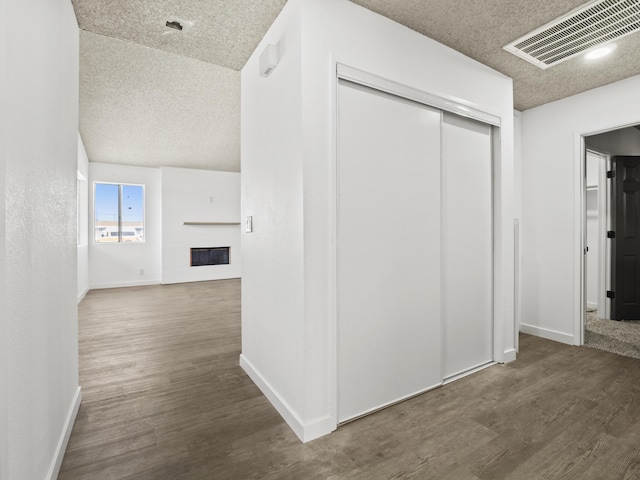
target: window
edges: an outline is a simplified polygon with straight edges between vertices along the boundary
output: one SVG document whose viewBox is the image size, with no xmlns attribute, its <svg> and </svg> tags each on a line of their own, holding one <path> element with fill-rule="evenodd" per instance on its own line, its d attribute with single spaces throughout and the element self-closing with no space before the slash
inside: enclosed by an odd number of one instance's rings
<svg viewBox="0 0 640 480">
<path fill-rule="evenodd" d="M 96 243 L 119 243 L 128 242 L 137 243 L 144 242 L 144 186 L 138 185 L 103 183 L 95 183 L 94 196 L 94 239 Z"/>
</svg>

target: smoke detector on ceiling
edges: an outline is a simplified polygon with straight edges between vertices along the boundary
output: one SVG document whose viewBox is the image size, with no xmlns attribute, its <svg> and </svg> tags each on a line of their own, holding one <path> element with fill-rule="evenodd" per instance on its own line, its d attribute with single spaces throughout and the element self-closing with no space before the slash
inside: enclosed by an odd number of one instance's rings
<svg viewBox="0 0 640 480">
<path fill-rule="evenodd" d="M 595 47 L 600 46 L 633 33 L 640 31 L 640 0 L 597 0 L 588 3 L 581 7 L 523 36 L 503 47 L 508 51 L 541 68 L 545 69 L 569 59 Z"/>
<path fill-rule="evenodd" d="M 189 30 L 194 26 L 194 21 L 185 20 L 178 18 L 174 18 L 166 21 L 165 26 L 169 29 L 162 33 L 163 35 L 177 31 L 185 33 Z"/>
</svg>

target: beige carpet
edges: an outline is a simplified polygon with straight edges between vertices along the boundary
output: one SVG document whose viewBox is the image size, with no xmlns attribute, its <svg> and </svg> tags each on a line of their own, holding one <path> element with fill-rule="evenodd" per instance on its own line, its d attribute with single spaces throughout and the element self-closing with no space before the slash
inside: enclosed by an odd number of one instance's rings
<svg viewBox="0 0 640 480">
<path fill-rule="evenodd" d="M 607 351 L 626 356 L 640 359 L 640 320 L 626 321 L 619 321 L 599 319 L 595 311 L 587 311 L 585 338 L 585 345 L 589 347 Z"/>
</svg>

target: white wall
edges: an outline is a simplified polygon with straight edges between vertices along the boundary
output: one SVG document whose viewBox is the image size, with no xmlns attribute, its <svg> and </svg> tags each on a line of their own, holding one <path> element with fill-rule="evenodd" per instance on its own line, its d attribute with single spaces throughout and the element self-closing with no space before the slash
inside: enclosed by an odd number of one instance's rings
<svg viewBox="0 0 640 480">
<path fill-rule="evenodd" d="M 522 330 L 570 344 L 580 344 L 580 318 L 582 307 L 580 292 L 582 273 L 580 269 L 582 225 L 581 220 L 581 162 L 580 135 L 598 133 L 616 128 L 640 123 L 640 75 L 631 78 L 522 112 L 522 182 L 523 186 L 522 209 Z"/>
<path fill-rule="evenodd" d="M 513 296 L 513 120 L 511 80 L 481 64 L 419 34 L 345 0 L 293 0 L 288 3 L 242 71 L 242 216 L 253 215 L 255 231 L 242 237 L 243 245 L 243 364 L 301 438 L 307 440 L 335 429 L 335 184 L 335 62 L 340 62 L 424 91 L 455 97 L 501 117 L 502 125 L 496 170 L 496 200 L 501 209 L 495 220 L 497 234 L 496 303 L 496 322 L 500 339 L 497 343 L 499 361 L 514 353 Z M 259 75 L 259 57 L 267 43 L 279 43 L 283 52 L 281 62 L 267 80 Z"/>
<path fill-rule="evenodd" d="M 89 163 L 83 141 L 78 132 L 78 155 L 77 178 L 77 226 L 78 230 L 77 235 L 77 289 L 78 301 L 79 303 L 89 290 L 89 246 L 88 242 L 89 236 Z"/>
<path fill-rule="evenodd" d="M 599 240 L 600 234 L 599 203 L 599 195 L 601 194 L 599 182 L 600 162 L 604 161 L 601 156 L 591 154 L 588 152 L 586 156 L 586 199 L 585 203 L 586 239 L 586 244 L 588 248 L 585 265 L 586 271 L 586 302 L 587 308 L 597 308 L 599 295 L 599 277 L 601 274 L 598 269 L 600 250 Z"/>
<path fill-rule="evenodd" d="M 635 156 L 640 155 L 640 130 L 633 127 L 629 127 L 587 137 L 585 140 L 587 146 L 601 152 L 613 155 L 621 155 Z"/>
<path fill-rule="evenodd" d="M 7 35 L 2 34 L 0 38 L 0 238 L 6 239 L 5 219 L 6 215 L 6 166 L 7 134 L 9 119 L 7 114 L 8 98 L 9 92 L 5 87 L 8 81 L 6 63 L 8 59 Z M 8 335 L 9 329 L 7 313 L 6 290 L 6 243 L 3 239 L 0 243 L 0 379 L 9 379 Z M 0 385 L 0 480 L 9 480 L 9 441 L 8 418 L 8 382 L 2 381 Z M 0 31 L 5 32 L 8 25 L 8 2 L 0 2 Z"/>
<path fill-rule="evenodd" d="M 304 407 L 304 259 L 302 143 L 301 30 L 301 5 L 297 0 L 287 4 L 242 72 L 241 105 L 241 216 L 253 216 L 253 233 L 242 233 L 243 264 L 242 269 L 242 351 L 246 361 L 253 363 L 253 369 L 270 384 L 270 388 L 286 405 L 280 412 L 291 411 L 294 418 L 288 422 L 306 423 Z M 279 42 L 281 61 L 268 80 L 258 75 L 259 55 L 269 41 Z"/>
<path fill-rule="evenodd" d="M 0 119 L 0 157 L 2 161 L 0 179 L 0 218 L 5 229 L 0 261 L 2 268 L 0 291 L 3 317 L 0 323 L 1 376 L 0 389 L 0 474 L 2 480 L 47 479 L 56 477 L 79 402 L 77 341 L 76 240 L 76 189 L 78 142 L 78 29 L 72 5 L 68 0 L 36 0 L 29 2 L 1 2 L 0 11 Z"/>
<path fill-rule="evenodd" d="M 522 113 L 518 111 L 514 111 L 514 216 L 517 220 L 521 218 L 522 208 L 521 187 L 522 189 Z"/>
<path fill-rule="evenodd" d="M 89 214 L 90 218 L 89 253 L 90 288 L 107 288 L 139 285 L 158 284 L 161 280 L 162 232 L 161 191 L 161 180 L 160 169 L 89 162 Z M 105 182 L 145 185 L 145 243 L 94 243 L 94 186 L 95 182 Z"/>
<path fill-rule="evenodd" d="M 240 225 L 220 226 L 184 226 L 184 221 L 199 222 L 213 221 L 228 222 L 240 222 L 240 177 L 239 173 L 176 168 L 149 168 L 89 162 L 89 283 L 92 288 L 106 288 L 141 285 L 211 280 L 241 277 Z M 93 191 L 95 182 L 125 183 L 145 185 L 145 243 L 100 243 L 93 242 L 93 224 L 94 220 Z M 190 267 L 190 247 L 231 246 L 230 265 Z"/>
<path fill-rule="evenodd" d="M 234 278 L 240 278 L 241 271 L 240 225 L 184 225 L 184 222 L 221 222 L 240 223 L 240 173 L 221 172 L 176 168 L 162 168 L 162 284 L 173 283 Z M 190 248 L 202 248 L 205 247 L 230 247 L 230 265 L 222 265 L 190 267 Z"/>
<path fill-rule="evenodd" d="M 520 329 L 521 319 L 521 286 L 522 282 L 521 273 L 522 266 L 521 255 L 522 242 L 521 237 L 522 201 L 522 119 L 521 112 L 514 110 L 514 206 L 513 211 L 514 219 L 514 288 L 515 292 L 514 297 L 514 305 L 516 329 L 514 333 L 516 346 L 519 345 L 518 333 Z"/>
</svg>

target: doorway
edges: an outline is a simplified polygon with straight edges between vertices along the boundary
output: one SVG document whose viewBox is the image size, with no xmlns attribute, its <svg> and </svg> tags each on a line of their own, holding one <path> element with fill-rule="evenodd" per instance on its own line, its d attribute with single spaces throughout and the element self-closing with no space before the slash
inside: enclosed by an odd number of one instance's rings
<svg viewBox="0 0 640 480">
<path fill-rule="evenodd" d="M 583 207 L 583 238 L 584 244 L 583 267 L 583 302 L 582 343 L 588 346 L 640 359 L 640 281 L 640 226 L 640 126 L 630 126 L 583 137 L 584 144 Z"/>
</svg>

